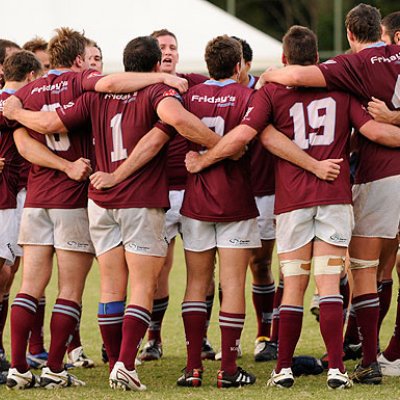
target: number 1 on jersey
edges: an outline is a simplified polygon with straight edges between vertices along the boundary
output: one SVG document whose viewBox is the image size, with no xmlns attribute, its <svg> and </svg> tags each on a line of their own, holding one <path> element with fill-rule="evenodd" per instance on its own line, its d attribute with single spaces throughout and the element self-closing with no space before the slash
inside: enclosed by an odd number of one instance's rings
<svg viewBox="0 0 400 400">
<path fill-rule="evenodd" d="M 112 131 L 113 150 L 111 153 L 111 161 L 114 162 L 124 159 L 128 158 L 127 149 L 123 147 L 122 128 L 121 130 L 122 113 L 118 113 L 111 119 L 110 124 Z"/>
</svg>

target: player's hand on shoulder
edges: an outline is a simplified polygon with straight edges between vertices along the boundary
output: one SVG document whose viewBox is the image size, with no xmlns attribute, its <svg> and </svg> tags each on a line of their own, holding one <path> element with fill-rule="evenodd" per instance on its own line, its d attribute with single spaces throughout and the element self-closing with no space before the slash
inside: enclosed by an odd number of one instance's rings
<svg viewBox="0 0 400 400">
<path fill-rule="evenodd" d="M 90 176 L 90 181 L 94 188 L 98 190 L 101 190 L 110 188 L 116 185 L 117 183 L 115 177 L 112 173 L 108 173 L 100 171 L 96 172 Z"/>
<path fill-rule="evenodd" d="M 186 169 L 191 173 L 195 173 L 199 172 L 204 168 L 201 164 L 201 155 L 195 151 L 191 151 L 186 154 L 185 161 Z"/>
<path fill-rule="evenodd" d="M 17 110 L 22 108 L 22 104 L 19 98 L 13 95 L 8 98 L 5 102 L 3 106 L 3 116 L 8 119 L 11 120 L 15 119 L 15 113 Z"/>
<path fill-rule="evenodd" d="M 167 85 L 175 88 L 181 93 L 185 93 L 188 89 L 188 82 L 186 79 L 173 75 L 165 73 L 164 83 Z"/>
<path fill-rule="evenodd" d="M 329 159 L 318 161 L 314 173 L 319 179 L 329 181 L 333 181 L 339 176 L 340 172 L 340 165 L 343 161 L 342 157 L 341 159 Z"/>
<path fill-rule="evenodd" d="M 268 83 L 268 82 L 265 78 L 264 73 L 266 73 L 266 72 L 278 69 L 276 66 L 269 66 L 259 78 L 254 88 L 257 90 L 258 90 L 264 86 L 264 85 Z"/>
<path fill-rule="evenodd" d="M 69 163 L 67 168 L 66 168 L 65 172 L 68 176 L 71 179 L 80 182 L 85 180 L 89 177 L 92 172 L 91 163 L 90 165 L 90 160 L 83 158 L 79 158 L 78 160 Z"/>
<path fill-rule="evenodd" d="M 368 111 L 371 116 L 378 122 L 389 123 L 391 123 L 392 112 L 387 106 L 385 102 L 378 99 L 372 96 L 372 100 L 368 103 Z"/>
<path fill-rule="evenodd" d="M 5 162 L 5 158 L 0 158 L 0 172 L 1 174 L 4 168 Z"/>
</svg>

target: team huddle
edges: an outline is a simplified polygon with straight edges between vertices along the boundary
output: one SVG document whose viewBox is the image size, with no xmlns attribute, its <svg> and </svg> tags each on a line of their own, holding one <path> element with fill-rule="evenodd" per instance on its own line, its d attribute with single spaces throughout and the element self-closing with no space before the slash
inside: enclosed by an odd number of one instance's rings
<svg viewBox="0 0 400 400">
<path fill-rule="evenodd" d="M 182 236 L 187 275 L 182 311 L 187 351 L 186 365 L 176 385 L 195 388 L 202 385 L 204 359 L 222 360 L 216 381 L 220 389 L 254 384 L 257 378 L 236 363 L 241 354 L 240 339 L 245 320 L 245 284 L 248 265 L 252 274 L 252 298 L 257 320 L 254 361 L 277 361 L 267 386 L 289 388 L 294 384 L 295 368 L 294 352 L 301 333 L 304 295 L 313 269 L 316 286 L 316 309 L 327 354 L 317 363 L 327 369 L 327 386 L 332 389 L 352 388 L 353 383 L 381 384 L 383 375 L 400 376 L 400 307 L 398 303 L 395 329 L 389 345 L 381 352 L 378 339 L 381 323 L 389 308 L 392 289 L 392 271 L 396 262 L 400 216 L 400 36 L 400 11 L 381 18 L 378 9 L 362 3 L 348 12 L 345 23 L 351 52 L 319 64 L 316 35 L 306 27 L 292 26 L 283 37 L 283 69 L 267 69 L 258 79 L 250 74 L 252 49 L 244 39 L 222 35 L 209 41 L 204 52 L 209 76 L 177 73 L 178 51 L 176 36 L 165 28 L 129 41 L 122 54 L 125 72 L 102 75 L 102 52 L 96 43 L 70 28 L 59 28 L 49 43 L 37 38 L 20 48 L 16 43 L 0 39 L 0 62 L 3 75 L 0 94 L 0 233 L 0 366 L 7 389 L 54 388 L 86 385 L 68 370 L 72 367 L 94 367 L 93 361 L 84 354 L 79 332 L 85 281 L 95 256 L 100 269 L 100 296 L 98 322 L 103 342 L 102 359 L 109 364 L 109 386 L 114 389 L 146 391 L 136 372 L 136 365 L 163 357 L 161 330 L 169 299 L 168 277 L 172 267 L 175 237 Z M 54 254 L 58 269 L 58 293 L 50 324 L 51 344 L 47 352 L 42 337 L 46 289 L 52 274 Z M 214 270 L 218 255 L 221 349 L 217 354 L 206 337 L 215 293 Z M 22 285 L 10 307 L 11 361 L 7 361 L 2 338 L 8 307 L 8 295 L 21 256 L 23 261 Z M 279 283 L 276 287 L 270 266 L 275 242 L 280 263 Z M 362 359 L 351 374 L 346 371 L 345 359 Z M 41 368 L 40 378 L 32 373 L 31 368 Z M 149 340 L 140 348 L 147 331 Z"/>
</svg>

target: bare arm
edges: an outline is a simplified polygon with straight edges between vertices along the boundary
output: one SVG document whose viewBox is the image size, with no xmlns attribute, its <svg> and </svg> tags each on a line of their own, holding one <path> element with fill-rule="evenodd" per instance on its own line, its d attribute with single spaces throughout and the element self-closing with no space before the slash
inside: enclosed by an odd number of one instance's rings
<svg viewBox="0 0 400 400">
<path fill-rule="evenodd" d="M 67 130 L 55 111 L 32 111 L 23 109 L 21 101 L 15 96 L 10 96 L 4 104 L 3 115 L 10 120 L 16 120 L 21 124 L 37 132 L 45 134 L 54 133 L 66 133 Z"/>
<path fill-rule="evenodd" d="M 373 120 L 371 120 L 366 123 L 360 128 L 360 133 L 362 134 L 372 141 L 390 147 L 400 147 L 400 128 L 396 126 L 390 124 L 377 122 Z"/>
<path fill-rule="evenodd" d="M 153 158 L 169 140 L 169 136 L 158 128 L 153 128 L 144 136 L 143 136 L 132 151 L 127 159 L 112 173 L 108 173 L 100 171 L 95 172 L 94 174 L 90 176 L 90 180 L 93 186 L 97 189 L 103 189 L 110 188 L 118 184 L 130 176 Z"/>
<path fill-rule="evenodd" d="M 86 180 L 92 171 L 90 164 L 90 160 L 81 158 L 73 162 L 63 159 L 52 152 L 44 145 L 31 137 L 28 133 L 25 128 L 20 128 L 14 131 L 14 140 L 20 154 L 26 159 L 32 163 L 44 167 L 54 169 L 64 172 L 71 179 L 78 181 Z"/>
<path fill-rule="evenodd" d="M 188 83 L 186 79 L 165 73 L 157 73 L 151 72 L 147 73 L 137 72 L 124 72 L 122 73 L 117 73 L 111 74 L 100 79 L 95 86 L 95 91 L 109 93 L 128 93 L 136 91 L 153 84 L 162 83 L 166 84 L 175 88 L 182 93 L 186 92 L 188 88 Z"/>
<path fill-rule="evenodd" d="M 270 125 L 260 134 L 260 141 L 269 151 L 277 156 L 290 162 L 316 175 L 319 179 L 331 181 L 336 179 L 340 172 L 340 164 L 344 159 L 330 159 L 319 161 L 310 156 L 296 145 L 293 141 Z"/>
<path fill-rule="evenodd" d="M 326 87 L 326 82 L 324 76 L 319 68 L 314 65 L 308 66 L 292 65 L 288 65 L 283 68 L 266 70 L 260 77 L 259 81 L 261 86 L 267 82 L 274 82 L 289 86 L 296 86 L 319 87 Z"/>
<path fill-rule="evenodd" d="M 0 158 L 0 173 L 3 171 L 5 163 L 5 158 Z"/>
<path fill-rule="evenodd" d="M 192 173 L 196 173 L 221 160 L 236 154 L 242 150 L 257 134 L 256 130 L 247 125 L 239 125 L 227 134 L 223 136 L 221 140 L 211 149 L 210 149 L 205 153 L 201 155 L 195 152 L 189 152 L 186 157 L 185 161 L 187 170 Z"/>
<path fill-rule="evenodd" d="M 221 138 L 220 136 L 208 128 L 194 115 L 186 110 L 179 101 L 173 98 L 166 98 L 160 102 L 157 108 L 157 113 L 162 121 L 172 126 L 182 135 L 189 140 L 195 143 L 200 144 L 208 148 L 213 147 Z"/>
<path fill-rule="evenodd" d="M 400 126 L 400 111 L 392 111 L 387 107 L 386 103 L 372 96 L 372 100 L 368 104 L 368 111 L 373 118 L 378 122 L 381 122 Z"/>
</svg>

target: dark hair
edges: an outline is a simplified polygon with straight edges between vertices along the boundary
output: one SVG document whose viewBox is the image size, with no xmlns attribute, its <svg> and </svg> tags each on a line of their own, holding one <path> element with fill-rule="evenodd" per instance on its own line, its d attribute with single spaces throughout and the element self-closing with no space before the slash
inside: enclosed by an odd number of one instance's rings
<svg viewBox="0 0 400 400">
<path fill-rule="evenodd" d="M 76 57 L 81 56 L 83 59 L 85 55 L 85 49 L 89 42 L 84 36 L 84 35 L 67 27 L 63 27 L 55 30 L 57 34 L 49 41 L 48 51 L 51 65 L 55 68 L 62 67 L 71 67 L 74 63 Z"/>
<path fill-rule="evenodd" d="M 152 37 L 156 39 L 161 36 L 170 36 L 174 38 L 176 42 L 177 43 L 178 43 L 176 35 L 167 29 L 164 28 L 164 29 L 154 31 L 149 35 Z"/>
<path fill-rule="evenodd" d="M 381 35 L 381 15 L 379 10 L 373 6 L 361 3 L 349 11 L 345 20 L 345 27 L 354 35 L 355 39 L 361 43 L 379 42 Z"/>
<path fill-rule="evenodd" d="M 283 38 L 283 51 L 288 63 L 288 64 L 309 65 L 313 65 L 317 63 L 318 58 L 317 37 L 313 31 L 306 27 L 294 25 L 286 32 Z"/>
<path fill-rule="evenodd" d="M 382 25 L 384 26 L 386 31 L 389 36 L 392 43 L 394 43 L 394 37 L 396 32 L 400 31 L 400 11 L 399 11 L 389 14 L 382 19 L 381 24 Z"/>
<path fill-rule="evenodd" d="M 154 37 L 148 36 L 141 36 L 143 37 L 138 37 L 130 41 L 126 46 L 123 53 L 123 62 L 126 72 L 149 72 L 153 70 L 157 63 L 161 61 L 161 56 L 162 54 L 158 42 Z"/>
<path fill-rule="evenodd" d="M 37 51 L 47 51 L 48 45 L 47 41 L 40 37 L 37 36 L 31 40 L 27 42 L 23 45 L 23 49 L 26 50 L 30 51 L 34 53 Z"/>
<path fill-rule="evenodd" d="M 40 73 L 42 69 L 41 63 L 32 52 L 26 50 L 22 50 L 12 54 L 6 58 L 3 65 L 4 77 L 4 81 L 14 81 L 19 82 L 23 81 L 28 73 L 33 72 L 36 74 Z"/>
<path fill-rule="evenodd" d="M 222 35 L 215 38 L 208 42 L 205 52 L 205 59 L 210 76 L 211 77 L 216 80 L 225 79 L 231 77 L 234 73 L 235 66 L 241 62 L 242 52 L 241 45 L 237 40 L 233 39 L 226 35 Z"/>
<path fill-rule="evenodd" d="M 232 36 L 230 37 L 240 42 L 242 49 L 243 58 L 245 62 L 251 62 L 253 58 L 253 53 L 252 49 L 247 41 L 238 37 L 234 36 Z"/>
<path fill-rule="evenodd" d="M 20 46 L 17 44 L 9 40 L 4 39 L 0 39 L 0 64 L 3 64 L 6 57 L 7 49 L 10 48 L 20 49 Z"/>
</svg>

